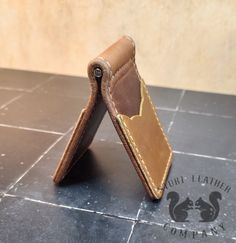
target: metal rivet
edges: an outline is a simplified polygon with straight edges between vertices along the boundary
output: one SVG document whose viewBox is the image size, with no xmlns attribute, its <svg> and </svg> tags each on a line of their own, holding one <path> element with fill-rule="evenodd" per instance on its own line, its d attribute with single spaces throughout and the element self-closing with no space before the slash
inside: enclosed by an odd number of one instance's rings
<svg viewBox="0 0 236 243">
<path fill-rule="evenodd" d="M 102 76 L 102 70 L 99 68 L 95 68 L 94 71 L 94 76 L 97 78 L 101 78 Z"/>
</svg>

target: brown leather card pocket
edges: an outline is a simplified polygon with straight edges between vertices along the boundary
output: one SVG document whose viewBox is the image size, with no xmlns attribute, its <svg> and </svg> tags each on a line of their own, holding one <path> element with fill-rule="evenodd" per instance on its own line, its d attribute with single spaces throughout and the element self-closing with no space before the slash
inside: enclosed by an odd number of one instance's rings
<svg viewBox="0 0 236 243">
<path fill-rule="evenodd" d="M 140 81 L 141 95 L 141 100 L 139 114 L 131 117 L 123 114 L 118 114 L 117 119 L 122 130 L 125 136 L 128 141 L 129 146 L 136 160 L 138 168 L 141 171 L 155 198 L 160 198 L 162 194 L 164 189 L 164 185 L 170 165 L 171 158 L 172 154 L 170 146 L 164 133 L 157 116 L 156 115 L 155 109 L 152 104 L 146 88 L 144 83 Z"/>
</svg>

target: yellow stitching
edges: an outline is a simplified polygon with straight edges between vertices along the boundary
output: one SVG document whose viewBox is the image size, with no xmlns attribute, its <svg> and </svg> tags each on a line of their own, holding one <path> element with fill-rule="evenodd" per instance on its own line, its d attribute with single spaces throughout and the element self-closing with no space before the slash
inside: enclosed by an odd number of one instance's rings
<svg viewBox="0 0 236 243">
<path fill-rule="evenodd" d="M 172 156 L 172 151 L 169 143 L 165 134 L 158 118 L 157 119 L 156 111 L 154 107 L 148 92 L 145 84 L 139 74 L 136 66 L 134 62 L 135 54 L 135 46 L 132 40 L 131 42 L 134 48 L 133 49 L 133 57 L 131 58 L 116 71 L 114 75 L 112 73 L 111 67 L 110 63 L 106 60 L 104 58 L 100 57 L 109 67 L 110 68 L 111 80 L 112 81 L 120 70 L 130 61 L 132 61 L 133 66 L 134 64 L 135 71 L 138 77 L 140 84 L 145 86 L 144 87 L 145 91 L 148 97 L 150 103 L 155 115 L 158 124 L 161 130 L 168 147 L 170 151 L 170 155 L 168 159 L 167 163 L 161 183 L 161 188 L 157 187 L 154 182 L 145 164 L 145 162 L 142 158 L 142 156 L 139 151 L 137 145 L 136 145 L 132 136 L 129 131 L 129 130 L 122 117 L 119 117 L 122 119 L 123 123 L 126 128 L 127 131 L 123 131 L 127 134 L 131 141 L 131 143 L 136 151 L 141 161 L 144 168 L 144 173 L 146 174 L 146 178 L 150 181 L 152 185 L 154 190 L 158 193 L 157 196 L 159 197 L 163 189 L 164 180 L 165 180 L 167 175 L 168 169 L 170 165 L 170 161 Z M 108 83 L 108 88 L 114 111 L 115 109 L 116 114 L 119 114 L 117 110 L 111 94 L 110 85 L 109 85 L 111 82 Z"/>
<path fill-rule="evenodd" d="M 142 157 L 136 144 L 135 143 L 133 138 L 129 131 L 129 130 L 123 118 L 120 115 L 120 119 L 122 119 L 124 125 L 127 131 L 128 135 L 128 136 L 131 140 L 131 142 L 139 157 L 143 166 L 144 166 L 144 170 L 145 168 L 144 172 L 148 174 L 146 176 L 149 180 L 150 178 L 150 181 L 153 186 L 155 191 L 160 192 L 160 189 L 158 189 L 153 180 L 148 170 Z"/>
<path fill-rule="evenodd" d="M 129 61 L 133 61 L 133 60 L 135 57 L 135 44 L 132 38 L 128 36 L 122 36 L 126 39 L 130 41 L 133 47 L 133 50 L 132 57 L 117 70 L 116 71 L 113 75 L 112 70 L 112 68 L 110 63 L 105 59 L 101 56 L 97 57 L 97 58 L 102 60 L 108 65 L 110 73 L 110 77 L 116 76 L 116 75 Z"/>
<path fill-rule="evenodd" d="M 170 155 L 168 159 L 166 168 L 165 169 L 163 178 L 161 184 L 162 185 L 164 184 L 164 180 L 166 175 L 168 171 L 167 171 L 169 167 L 169 163 L 172 156 L 172 150 L 170 145 L 164 132 L 160 122 L 157 116 L 157 115 L 155 116 L 161 130 L 165 140 L 170 151 Z M 153 105 L 149 94 L 148 93 L 146 86 L 144 85 L 145 90 L 150 102 L 153 110 L 156 115 L 156 111 Z"/>
<path fill-rule="evenodd" d="M 157 115 L 155 115 L 157 121 L 159 126 L 161 130 L 168 147 L 170 151 L 170 155 L 168 159 L 167 164 L 165 168 L 164 174 L 161 182 L 161 187 L 163 186 L 165 178 L 166 178 L 168 171 L 168 170 L 170 166 L 170 161 L 172 157 L 172 150 L 170 145 L 165 134 L 158 118 Z M 134 67 L 137 75 L 139 77 L 139 81 L 143 83 L 145 91 L 147 95 L 152 108 L 154 112 L 154 114 L 156 114 L 156 110 L 155 109 L 151 100 L 150 96 L 148 92 L 145 84 L 143 80 L 140 76 L 135 63 L 133 62 Z"/>
<path fill-rule="evenodd" d="M 158 193 L 157 196 L 159 197 L 162 190 L 163 189 L 159 189 L 155 184 L 146 166 L 141 154 L 140 153 L 136 144 L 135 143 L 133 138 L 129 131 L 128 127 L 127 126 L 122 118 L 121 116 L 121 118 L 125 126 L 127 131 L 124 131 L 126 134 L 129 139 L 130 137 L 131 143 L 136 151 L 139 157 L 144 168 L 143 169 L 145 170 L 143 170 L 146 175 L 146 177 L 150 182 L 152 185 L 154 190 Z M 113 107 L 114 111 L 115 109 L 116 114 L 120 114 L 119 113 L 116 108 L 113 98 L 111 94 L 110 87 L 109 85 L 108 88 L 110 95 Z M 114 75 L 111 80 L 112 81 L 115 77 Z M 140 84 L 142 85 L 141 81 Z M 123 64 L 122 68 L 124 66 Z"/>
<path fill-rule="evenodd" d="M 135 57 L 135 49 L 136 49 L 134 41 L 130 36 L 125 36 L 123 37 L 130 41 L 133 47 L 133 57 Z"/>
</svg>

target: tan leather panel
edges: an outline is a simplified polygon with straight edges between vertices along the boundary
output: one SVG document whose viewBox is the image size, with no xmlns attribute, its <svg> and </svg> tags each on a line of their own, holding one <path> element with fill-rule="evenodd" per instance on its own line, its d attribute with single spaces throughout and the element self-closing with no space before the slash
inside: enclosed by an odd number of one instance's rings
<svg viewBox="0 0 236 243">
<path fill-rule="evenodd" d="M 160 198 L 163 192 L 165 180 L 167 176 L 168 170 L 170 166 L 170 162 L 172 154 L 171 149 L 167 141 L 159 122 L 154 109 L 151 102 L 144 83 L 141 83 L 141 88 L 142 100 L 140 108 L 140 114 L 134 116 L 130 118 L 126 115 L 118 114 L 117 117 L 120 125 L 128 141 L 134 155 L 140 167 L 144 174 L 144 176 L 150 186 L 153 193 L 157 198 Z"/>
</svg>

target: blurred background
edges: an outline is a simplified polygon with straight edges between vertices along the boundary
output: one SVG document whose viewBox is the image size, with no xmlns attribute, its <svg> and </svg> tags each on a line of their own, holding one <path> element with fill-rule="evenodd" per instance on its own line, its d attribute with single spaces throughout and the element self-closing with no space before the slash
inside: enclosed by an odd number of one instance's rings
<svg viewBox="0 0 236 243">
<path fill-rule="evenodd" d="M 137 63 L 141 74 L 148 84 L 161 86 L 232 94 L 236 94 L 236 0 L 214 0 L 210 1 L 188 0 L 177 0 L 122 1 L 102 0 L 98 1 L 92 0 L 52 0 L 48 1 L 38 0 L 31 1 L 23 0 L 3 0 L 0 5 L 0 47 L 1 51 L 0 60 L 0 67 L 38 71 L 81 76 L 86 76 L 87 63 L 105 48 L 124 34 L 129 35 L 135 40 L 137 48 Z"/>
</svg>

